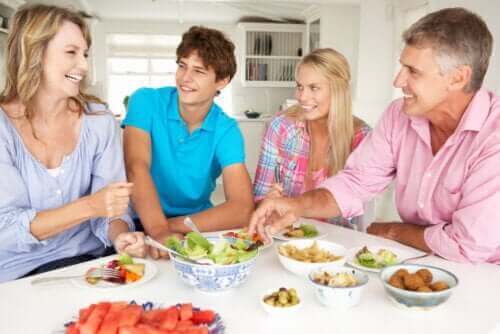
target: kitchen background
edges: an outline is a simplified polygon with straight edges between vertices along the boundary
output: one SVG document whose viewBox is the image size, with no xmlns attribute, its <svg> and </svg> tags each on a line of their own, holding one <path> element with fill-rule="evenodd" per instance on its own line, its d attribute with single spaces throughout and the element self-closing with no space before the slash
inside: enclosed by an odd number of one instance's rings
<svg viewBox="0 0 500 334">
<path fill-rule="evenodd" d="M 410 24 L 427 13 L 444 7 L 461 6 L 473 10 L 485 19 L 496 41 L 485 83 L 487 87 L 500 93 L 500 62 L 498 54 L 498 42 L 500 38 L 500 1 L 480 0 L 291 0 L 287 1 L 243 0 L 0 0 L 0 41 L 2 52 L 0 56 L 3 64 L 3 47 L 8 29 L 8 18 L 16 8 L 25 3 L 45 3 L 70 6 L 89 13 L 93 37 L 90 82 L 92 92 L 107 101 L 119 119 L 125 114 L 124 98 L 140 86 L 161 86 L 174 84 L 175 62 L 175 49 L 180 40 L 181 34 L 194 24 L 201 24 L 224 31 L 235 42 L 238 61 L 238 71 L 232 82 L 222 93 L 217 102 L 239 121 L 245 140 L 248 170 L 253 178 L 258 155 L 261 137 L 267 122 L 294 94 L 293 68 L 302 55 L 317 47 L 332 47 L 343 53 L 351 64 L 354 110 L 356 115 L 374 126 L 387 104 L 401 93 L 392 87 L 392 80 L 398 68 L 398 59 L 401 48 L 401 32 Z M 373 202 L 366 219 L 398 220 L 393 204 L 391 189 Z M 215 204 L 224 199 L 220 184 L 213 197 Z M 258 119 L 249 119 L 243 112 L 250 109 L 261 114 Z M 3 66 L 0 70 L 0 84 L 4 81 Z"/>
</svg>

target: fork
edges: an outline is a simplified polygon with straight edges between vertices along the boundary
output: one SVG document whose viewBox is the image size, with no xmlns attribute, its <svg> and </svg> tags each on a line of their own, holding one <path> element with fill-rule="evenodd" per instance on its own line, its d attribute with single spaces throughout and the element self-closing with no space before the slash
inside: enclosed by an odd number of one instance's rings
<svg viewBox="0 0 500 334">
<path fill-rule="evenodd" d="M 400 262 L 400 264 L 403 264 L 408 262 L 409 261 L 410 261 L 423 258 L 433 255 L 433 253 L 426 253 L 421 255 L 408 258 L 407 258 Z"/>
<path fill-rule="evenodd" d="M 56 276 L 37 278 L 33 279 L 31 282 L 32 285 L 40 284 L 41 283 L 45 283 L 70 279 L 82 278 L 105 279 L 105 280 L 110 279 L 120 279 L 120 273 L 117 269 L 109 268 L 90 268 L 86 273 L 82 275 L 60 276 Z"/>
<path fill-rule="evenodd" d="M 275 166 L 274 171 L 275 183 L 281 184 L 281 168 L 280 163 L 278 160 Z"/>
</svg>

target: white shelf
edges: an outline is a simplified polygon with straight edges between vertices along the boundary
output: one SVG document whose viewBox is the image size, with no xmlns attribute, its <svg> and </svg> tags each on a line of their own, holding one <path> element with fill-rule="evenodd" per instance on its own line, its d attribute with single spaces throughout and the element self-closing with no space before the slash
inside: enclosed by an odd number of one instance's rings
<svg viewBox="0 0 500 334">
<path fill-rule="evenodd" d="M 246 23 L 237 25 L 241 30 L 242 51 L 241 58 L 242 73 L 241 73 L 242 85 L 246 87 L 295 87 L 294 77 L 295 67 L 302 57 L 306 43 L 306 26 L 303 24 L 268 24 Z"/>
<path fill-rule="evenodd" d="M 1 28 L 0 26 L 0 33 L 4 34 L 8 34 L 9 32 L 9 30 L 4 28 Z"/>
<path fill-rule="evenodd" d="M 295 56 L 271 56 L 253 55 L 246 55 L 246 58 L 249 59 L 271 59 L 286 60 L 290 60 L 288 59 L 295 60 L 299 60 L 303 57 Z"/>
<path fill-rule="evenodd" d="M 259 81 L 253 80 L 255 81 L 250 81 L 246 80 L 241 84 L 245 87 L 272 87 L 270 88 L 279 87 L 295 87 L 297 82 L 293 81 Z"/>
</svg>

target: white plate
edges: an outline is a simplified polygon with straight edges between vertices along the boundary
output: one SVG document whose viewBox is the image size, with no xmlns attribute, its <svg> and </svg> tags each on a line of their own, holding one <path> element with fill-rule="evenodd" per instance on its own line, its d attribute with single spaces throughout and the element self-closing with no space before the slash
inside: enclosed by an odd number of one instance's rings
<svg viewBox="0 0 500 334">
<path fill-rule="evenodd" d="M 326 223 L 313 223 L 309 221 L 303 220 L 298 220 L 300 221 L 292 225 L 295 227 L 298 227 L 302 224 L 310 224 L 315 226 L 318 232 L 318 235 L 314 237 L 288 237 L 283 234 L 287 232 L 285 231 L 280 232 L 271 236 L 274 237 L 272 238 L 283 241 L 300 240 L 311 240 L 320 239 L 326 237 L 328 233 L 325 227 L 320 224 L 328 224 Z"/>
<path fill-rule="evenodd" d="M 214 311 L 215 313 L 215 318 L 213 322 L 208 326 L 209 334 L 225 334 L 225 325 L 222 319 L 218 313 Z M 139 304 L 145 310 L 150 310 L 162 307 L 165 308 L 173 305 L 170 304 L 153 302 L 148 302 L 140 303 L 133 301 L 129 304 Z M 67 319 L 61 327 L 53 331 L 52 334 L 66 334 L 66 327 L 72 322 L 78 321 L 78 311 L 75 312 L 76 315 L 71 317 Z M 200 309 L 195 306 L 192 307 L 195 309 Z"/>
<path fill-rule="evenodd" d="M 95 284 L 91 284 L 86 281 L 84 277 L 78 278 L 72 280 L 73 284 L 78 287 L 82 287 L 91 289 L 104 290 L 113 290 L 126 288 L 131 287 L 135 287 L 145 283 L 152 279 L 156 275 L 158 270 L 156 264 L 151 261 L 139 258 L 133 258 L 134 263 L 144 263 L 145 267 L 144 276 L 139 280 L 135 282 L 124 284 L 119 284 L 108 282 L 102 280 Z M 101 263 L 97 263 L 85 269 L 84 273 L 85 272 L 92 267 L 97 267 L 101 265 L 104 265 L 112 259 Z"/>
<path fill-rule="evenodd" d="M 416 255 L 409 251 L 398 248 L 386 246 L 378 245 L 365 245 L 373 253 L 377 253 L 381 249 L 385 249 L 390 251 L 396 254 L 398 262 L 399 263 L 404 260 Z M 372 268 L 361 265 L 357 260 L 356 255 L 364 246 L 360 246 L 353 248 L 349 249 L 347 253 L 347 264 L 355 268 L 366 271 L 373 272 L 380 272 L 381 268 Z"/>
</svg>

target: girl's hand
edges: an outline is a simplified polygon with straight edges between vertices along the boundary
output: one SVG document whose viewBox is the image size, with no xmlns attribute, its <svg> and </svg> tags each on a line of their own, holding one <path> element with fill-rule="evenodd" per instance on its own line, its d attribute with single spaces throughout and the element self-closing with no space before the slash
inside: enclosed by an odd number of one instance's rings
<svg viewBox="0 0 500 334">
<path fill-rule="evenodd" d="M 271 187 L 268 193 L 266 194 L 265 199 L 269 199 L 283 197 L 283 187 L 278 183 L 274 183 Z"/>
</svg>

